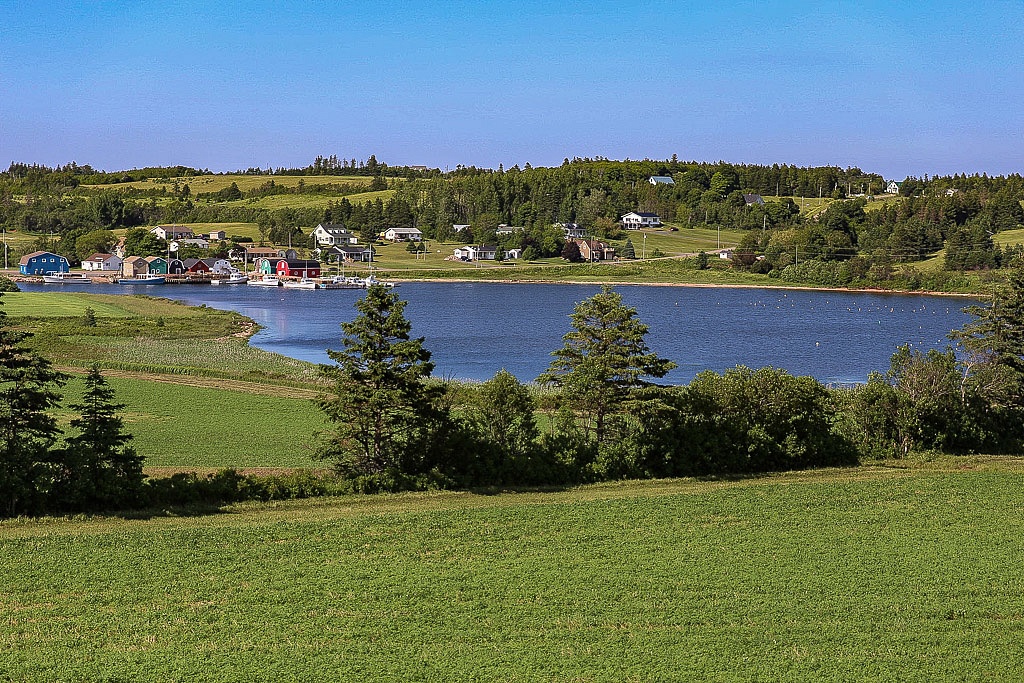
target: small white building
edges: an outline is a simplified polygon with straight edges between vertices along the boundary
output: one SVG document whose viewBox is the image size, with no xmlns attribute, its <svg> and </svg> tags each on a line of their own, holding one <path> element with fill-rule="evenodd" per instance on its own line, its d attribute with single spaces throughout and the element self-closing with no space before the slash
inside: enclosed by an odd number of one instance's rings
<svg viewBox="0 0 1024 683">
<path fill-rule="evenodd" d="M 460 233 L 471 228 L 470 224 L 453 224 L 452 227 L 453 232 Z"/>
<path fill-rule="evenodd" d="M 316 226 L 311 234 L 315 239 L 318 245 L 325 246 L 346 246 L 356 244 L 357 240 L 356 236 L 347 230 L 341 224 L 325 224 L 321 223 Z"/>
<path fill-rule="evenodd" d="M 454 249 L 454 256 L 459 259 L 466 261 L 489 260 L 494 260 L 497 252 L 497 247 L 493 245 L 469 245 Z"/>
<path fill-rule="evenodd" d="M 187 246 L 196 246 L 204 250 L 209 250 L 209 241 L 202 238 L 183 238 L 175 240 L 178 250 Z M 172 249 L 172 251 L 176 251 L 176 249 Z"/>
<path fill-rule="evenodd" d="M 211 272 L 217 274 L 229 274 L 237 269 L 235 268 L 228 259 L 219 258 L 217 259 L 204 259 L 204 261 L 209 267 Z"/>
<path fill-rule="evenodd" d="M 631 212 L 621 216 L 621 222 L 626 229 L 634 230 L 646 227 L 656 227 L 661 225 L 660 217 L 656 213 L 642 212 Z"/>
<path fill-rule="evenodd" d="M 515 232 L 524 232 L 526 227 L 520 226 L 509 226 L 506 224 L 498 224 L 496 231 L 496 235 L 509 235 Z"/>
<path fill-rule="evenodd" d="M 674 185 L 674 181 L 672 177 L 668 176 L 652 176 L 648 179 L 651 185 Z"/>
<path fill-rule="evenodd" d="M 97 253 L 90 256 L 89 258 L 82 261 L 82 266 L 83 270 L 94 271 L 120 271 L 122 259 L 115 254 Z"/>
<path fill-rule="evenodd" d="M 899 192 L 901 183 L 896 181 L 891 180 L 887 183 L 886 188 L 886 193 L 891 194 L 898 194 Z"/>
<path fill-rule="evenodd" d="M 393 242 L 414 241 L 422 241 L 422 234 L 420 230 L 415 228 L 391 228 L 381 234 L 383 238 Z"/>
<path fill-rule="evenodd" d="M 222 241 L 226 239 L 226 231 L 222 230 L 214 230 L 209 233 L 209 241 Z"/>
<path fill-rule="evenodd" d="M 161 225 L 153 228 L 149 231 L 161 239 L 168 240 L 172 240 L 195 237 L 192 229 L 185 226 Z"/>
</svg>

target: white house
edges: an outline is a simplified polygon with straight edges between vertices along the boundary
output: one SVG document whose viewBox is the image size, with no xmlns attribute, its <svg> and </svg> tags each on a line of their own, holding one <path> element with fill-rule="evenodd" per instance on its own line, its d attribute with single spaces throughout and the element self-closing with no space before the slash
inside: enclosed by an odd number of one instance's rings
<svg viewBox="0 0 1024 683">
<path fill-rule="evenodd" d="M 97 253 L 90 256 L 89 258 L 82 261 L 82 266 L 83 270 L 98 271 L 120 271 L 122 259 L 114 254 Z"/>
<path fill-rule="evenodd" d="M 496 256 L 497 247 L 493 245 L 468 245 L 454 250 L 454 254 L 456 258 L 467 261 L 484 260 L 494 260 Z"/>
<path fill-rule="evenodd" d="M 315 239 L 318 245 L 325 246 L 345 246 L 358 243 L 355 235 L 348 231 L 341 224 L 325 224 L 321 223 L 316 226 L 311 234 Z"/>
<path fill-rule="evenodd" d="M 642 212 L 631 212 L 621 216 L 621 222 L 626 229 L 639 229 L 645 227 L 655 227 L 661 225 L 660 217 L 656 213 Z"/>
<path fill-rule="evenodd" d="M 886 193 L 891 194 L 898 194 L 899 192 L 901 183 L 896 181 L 890 180 L 886 186 Z"/>
<path fill-rule="evenodd" d="M 586 229 L 575 223 L 554 223 L 555 227 L 559 227 L 563 230 L 565 239 L 581 239 L 585 238 L 587 233 Z"/>
<path fill-rule="evenodd" d="M 158 237 L 165 240 L 188 238 L 194 237 L 194 233 L 192 229 L 184 226 L 164 225 L 153 227 L 150 231 Z"/>
<path fill-rule="evenodd" d="M 226 239 L 226 231 L 222 230 L 214 230 L 209 233 L 209 241 L 222 241 Z"/>
<path fill-rule="evenodd" d="M 498 224 L 496 231 L 496 235 L 509 235 L 515 232 L 521 232 L 525 231 L 525 227 L 519 226 L 509 226 L 506 224 Z"/>
<path fill-rule="evenodd" d="M 207 251 L 209 248 L 209 241 L 202 238 L 182 238 L 174 240 L 176 241 L 178 250 L 186 246 L 196 246 Z M 173 247 L 171 251 L 176 251 Z"/>
<path fill-rule="evenodd" d="M 393 242 L 412 241 L 418 241 L 422 240 L 422 235 L 421 231 L 415 228 L 390 228 L 382 234 L 383 238 Z"/>
<path fill-rule="evenodd" d="M 453 224 L 452 227 L 453 232 L 460 233 L 472 227 L 468 224 Z"/>
<path fill-rule="evenodd" d="M 369 262 L 373 261 L 373 251 L 371 247 L 359 245 L 330 246 L 322 252 L 324 259 L 328 262 L 350 261 L 365 262 Z"/>
<path fill-rule="evenodd" d="M 674 181 L 672 177 L 668 176 L 651 176 L 649 179 L 650 184 L 653 185 L 665 184 L 666 185 L 674 185 Z"/>
</svg>

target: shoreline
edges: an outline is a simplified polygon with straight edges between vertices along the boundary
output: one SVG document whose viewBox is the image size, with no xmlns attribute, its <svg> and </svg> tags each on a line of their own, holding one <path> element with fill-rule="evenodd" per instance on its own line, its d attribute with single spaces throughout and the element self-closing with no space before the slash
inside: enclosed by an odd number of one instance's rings
<svg viewBox="0 0 1024 683">
<path fill-rule="evenodd" d="M 984 294 L 933 291 L 927 290 L 907 290 L 868 288 L 830 287 L 807 285 L 788 285 L 766 284 L 655 282 L 614 281 L 545 280 L 520 280 L 473 278 L 411 278 L 389 277 L 388 281 L 399 283 L 474 283 L 520 285 L 542 284 L 561 285 L 604 286 L 640 286 L 663 287 L 753 289 L 808 291 L 930 296 L 940 296 L 960 298 L 983 299 L 989 296 Z"/>
<path fill-rule="evenodd" d="M 440 283 L 444 284 L 471 283 L 518 285 L 542 284 L 546 285 L 609 286 L 640 286 L 663 287 L 742 289 L 755 289 L 879 294 L 897 295 L 935 296 L 983 300 L 988 299 L 991 295 L 976 293 L 945 292 L 925 290 L 907 290 L 872 288 L 830 287 L 807 285 L 758 284 L 746 283 L 698 283 L 676 282 L 600 281 L 588 281 L 556 279 L 520 280 L 516 279 L 486 278 L 414 278 L 388 277 L 387 281 L 397 283 Z M 24 275 L 7 271 L 0 271 L 6 277 L 15 282 L 42 283 L 41 277 Z M 87 273 L 91 280 L 107 283 L 115 282 L 109 274 L 95 275 Z"/>
</svg>

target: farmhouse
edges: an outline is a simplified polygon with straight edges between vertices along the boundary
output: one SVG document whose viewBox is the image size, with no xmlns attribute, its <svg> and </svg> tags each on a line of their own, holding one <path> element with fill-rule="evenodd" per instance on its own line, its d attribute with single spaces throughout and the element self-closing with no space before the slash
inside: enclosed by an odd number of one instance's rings
<svg viewBox="0 0 1024 683">
<path fill-rule="evenodd" d="M 415 228 L 390 228 L 382 234 L 383 238 L 393 242 L 412 241 L 419 241 L 423 238 L 421 231 Z"/>
<path fill-rule="evenodd" d="M 563 230 L 565 240 L 566 239 L 581 239 L 585 238 L 587 233 L 586 229 L 575 223 L 555 223 L 554 226 Z"/>
<path fill-rule="evenodd" d="M 454 250 L 454 255 L 457 259 L 465 261 L 490 260 L 495 260 L 497 251 L 496 245 L 468 245 Z"/>
<path fill-rule="evenodd" d="M 103 253 L 96 253 L 81 262 L 83 270 L 96 271 L 119 271 L 122 259 L 116 255 Z"/>
<path fill-rule="evenodd" d="M 291 260 L 287 259 L 282 259 L 276 262 L 276 273 L 278 276 L 291 277 L 302 277 L 315 278 L 320 276 L 321 272 L 321 267 L 319 261 L 314 260 L 296 259 Z"/>
<path fill-rule="evenodd" d="M 896 181 L 890 180 L 886 186 L 886 193 L 891 194 L 898 194 L 902 183 Z"/>
<path fill-rule="evenodd" d="M 19 265 L 20 273 L 24 275 L 40 275 L 51 272 L 68 272 L 70 268 L 67 258 L 51 252 L 43 251 L 35 251 L 20 258 Z"/>
<path fill-rule="evenodd" d="M 498 224 L 496 231 L 496 235 L 509 235 L 515 232 L 524 232 L 526 227 L 520 226 L 509 226 L 506 224 Z"/>
<path fill-rule="evenodd" d="M 173 240 L 177 239 L 190 238 L 194 237 L 194 233 L 192 229 L 185 226 L 164 225 L 154 227 L 149 231 L 161 239 L 168 240 Z"/>
<path fill-rule="evenodd" d="M 317 225 L 310 235 L 315 239 L 317 244 L 323 246 L 345 246 L 357 243 L 357 238 L 340 224 L 326 224 L 322 223 Z"/>
<path fill-rule="evenodd" d="M 626 229 L 639 229 L 645 227 L 655 227 L 661 225 L 660 217 L 656 213 L 642 212 L 631 212 L 621 216 L 621 222 Z"/>
<path fill-rule="evenodd" d="M 223 230 L 212 230 L 208 236 L 210 241 L 222 241 L 226 239 L 226 232 Z"/>
<path fill-rule="evenodd" d="M 369 262 L 373 261 L 373 249 L 368 246 L 345 245 L 341 246 L 333 246 L 323 251 L 324 260 L 328 262 L 337 262 L 342 260 L 346 261 Z"/>
<path fill-rule="evenodd" d="M 195 246 L 205 250 L 209 250 L 209 241 L 202 238 L 183 238 L 176 240 L 179 249 L 186 246 Z"/>
<path fill-rule="evenodd" d="M 452 227 L 453 232 L 460 233 L 470 228 L 470 224 L 453 224 Z"/>
<path fill-rule="evenodd" d="M 674 185 L 674 181 L 672 177 L 668 176 L 652 176 L 648 179 L 651 185 Z"/>
<path fill-rule="evenodd" d="M 743 194 L 744 201 L 746 206 L 757 205 L 764 205 L 765 203 L 761 195 L 757 194 Z"/>
<path fill-rule="evenodd" d="M 587 261 L 612 260 L 615 258 L 615 249 L 602 242 L 595 240 L 574 240 L 580 252 L 581 257 Z"/>
</svg>

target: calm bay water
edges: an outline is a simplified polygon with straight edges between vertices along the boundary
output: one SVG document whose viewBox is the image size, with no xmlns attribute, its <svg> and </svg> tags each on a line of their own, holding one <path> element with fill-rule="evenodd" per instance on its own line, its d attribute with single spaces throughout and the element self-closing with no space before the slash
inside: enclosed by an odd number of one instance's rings
<svg viewBox="0 0 1024 683">
<path fill-rule="evenodd" d="M 705 368 L 720 372 L 741 363 L 753 368 L 769 365 L 829 383 L 863 382 L 871 371 L 885 371 L 896 347 L 906 342 L 921 350 L 946 347 L 946 334 L 970 319 L 960 311 L 973 300 L 934 296 L 762 289 L 620 286 L 615 288 L 651 330 L 646 340 L 653 351 L 679 365 L 664 381 L 684 384 Z M 436 364 L 435 376 L 484 381 L 504 367 L 525 382 L 534 379 L 547 368 L 552 350 L 559 348 L 575 304 L 599 291 L 599 286 L 530 284 L 446 283 L 404 283 L 396 291 L 407 301 L 406 316 L 413 323 L 413 336 L 423 336 Z M 264 327 L 250 342 L 259 348 L 314 362 L 329 362 L 325 349 L 341 349 L 339 323 L 355 318 L 354 302 L 364 294 L 359 290 L 292 290 L 244 286 L 170 285 L 153 287 L 112 285 L 21 285 L 24 291 L 86 291 L 100 293 L 142 293 L 241 312 Z"/>
</svg>

